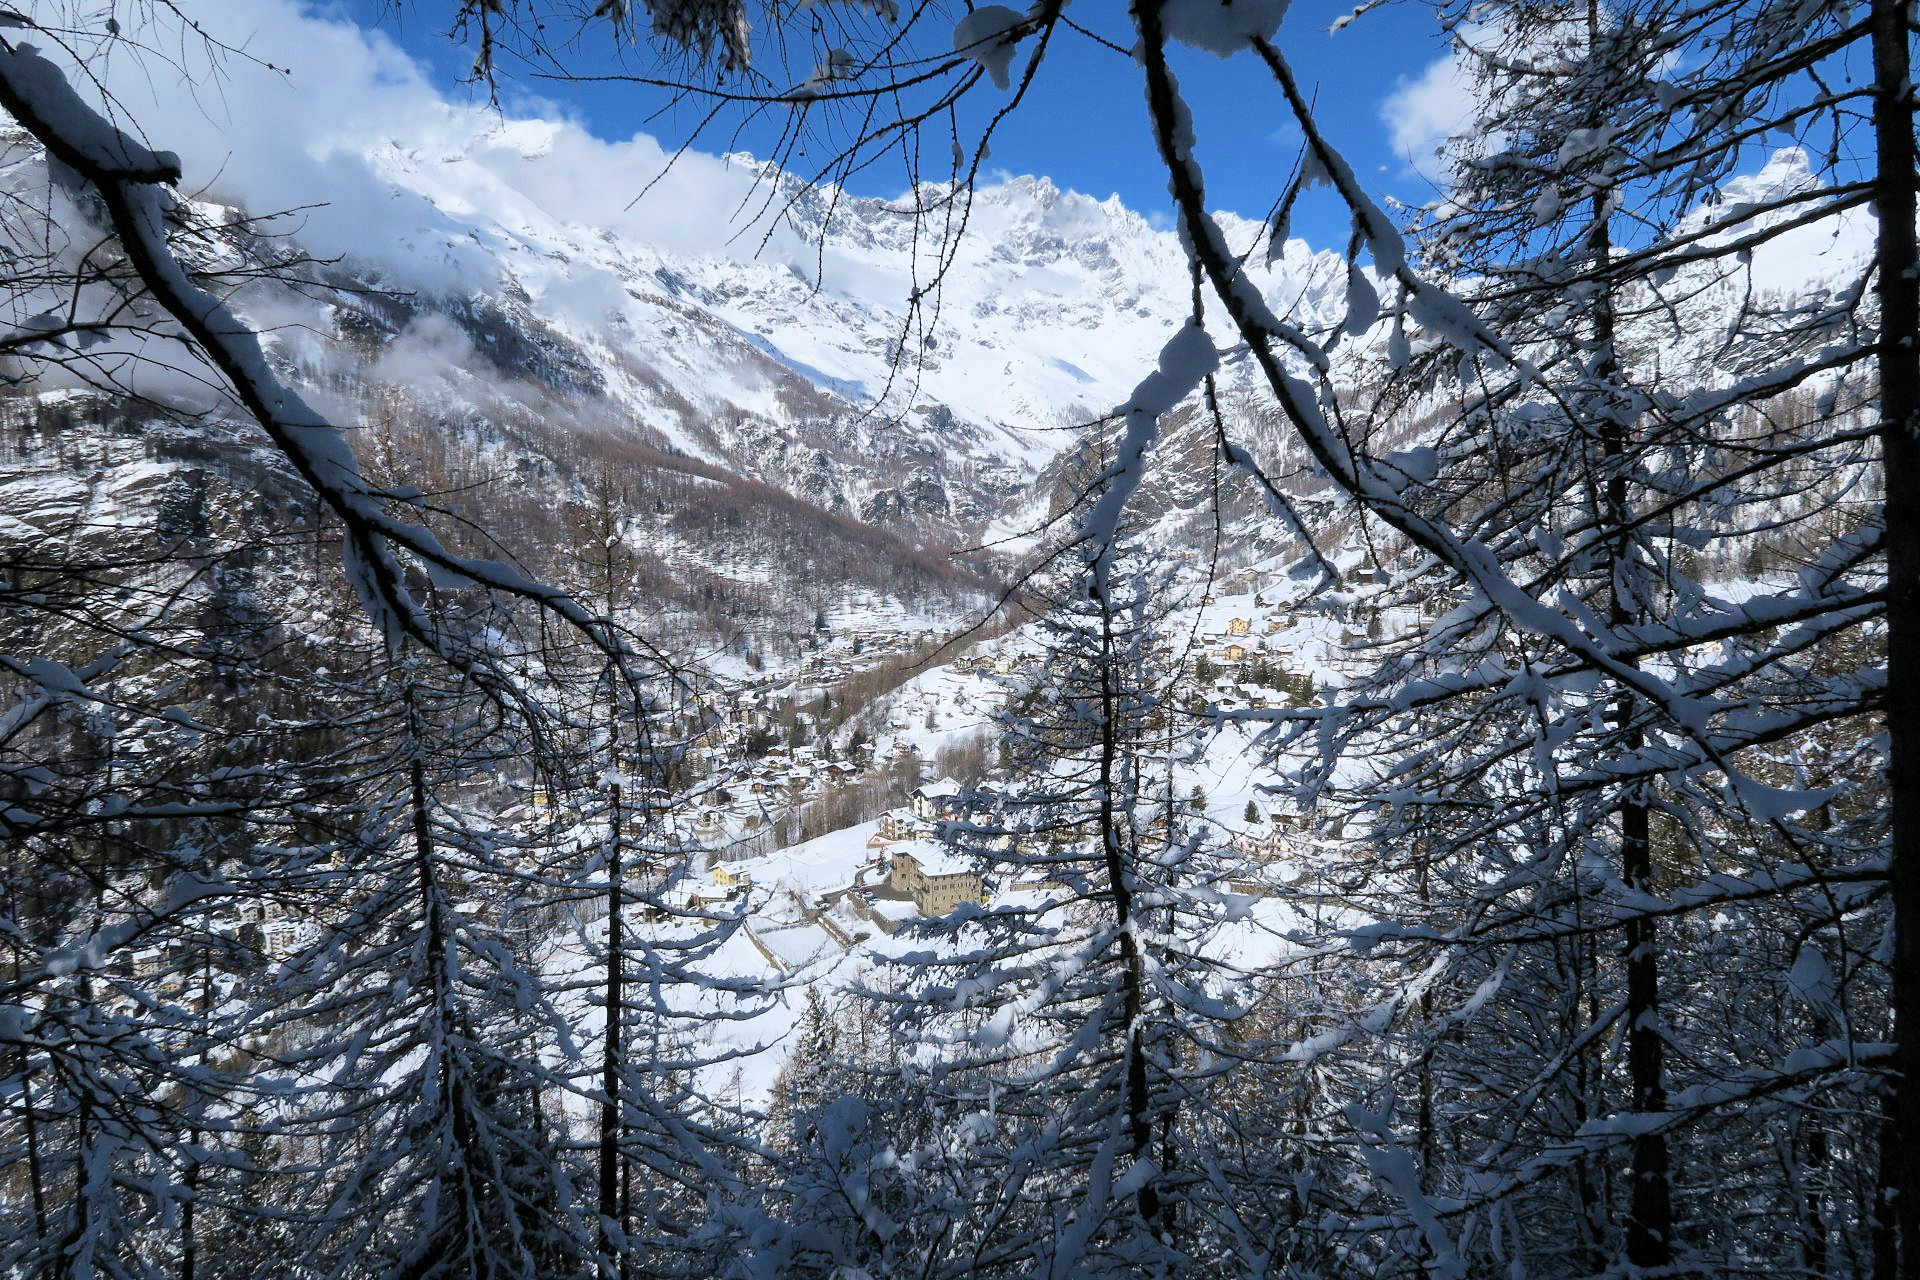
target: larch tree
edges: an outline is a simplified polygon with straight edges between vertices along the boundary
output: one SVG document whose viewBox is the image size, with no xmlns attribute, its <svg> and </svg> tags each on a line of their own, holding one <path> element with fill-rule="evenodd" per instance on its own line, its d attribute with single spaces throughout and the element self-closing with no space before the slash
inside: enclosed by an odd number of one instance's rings
<svg viewBox="0 0 1920 1280">
<path fill-rule="evenodd" d="M 7 1243 L 8 1264 L 39 1274 L 195 1275 L 244 1265 L 207 1242 L 271 1244 L 253 1265 L 279 1267 L 298 1249 L 347 1275 L 380 1265 L 418 1274 L 552 1274 L 593 1253 L 581 1240 L 564 1098 L 576 1096 L 556 994 L 513 934 L 566 899 L 575 876 L 497 820 L 504 778 L 578 743 L 562 710 L 573 668 L 553 634 L 591 649 L 635 718 L 654 711 L 641 689 L 663 666 L 605 618 L 504 561 L 451 550 L 424 490 L 372 480 L 341 430 L 300 397 L 229 299 L 235 284 L 299 268 L 284 254 L 213 271 L 182 247 L 230 232 L 177 198 L 178 160 L 133 140 L 114 103 L 89 99 L 61 66 L 85 65 L 69 29 L 0 14 L 0 103 L 19 130 L 10 145 L 5 235 L 22 249 L 6 275 L 9 377 L 29 389 L 54 370 L 155 436 L 182 424 L 201 450 L 259 478 L 259 493 L 215 507 L 206 470 L 182 466 L 151 533 L 123 508 L 120 526 L 8 532 L 6 780 L 8 837 L 26 893 L 8 899 L 7 1144 L 25 1157 L 26 1215 Z M 261 563 L 300 564 L 306 544 L 337 553 L 302 586 L 312 626 L 289 638 L 250 586 Z M 214 409 L 199 420 L 142 392 L 155 368 L 205 389 Z M 378 687 L 329 670 L 358 660 L 393 677 Z M 656 1106 L 666 1143 L 694 1143 Z M 328 1068 L 323 1089 L 287 1064 Z M 283 1210 L 270 1197 L 294 1191 L 305 1203 Z M 357 601 L 358 619 L 331 607 L 341 595 Z"/>
<path fill-rule="evenodd" d="M 1318 964 L 1341 941 L 1367 952 L 1353 991 L 1312 993 L 1292 1056 L 1321 1069 L 1312 1118 L 1266 1131 L 1341 1147 L 1356 1175 L 1341 1187 L 1296 1185 L 1316 1242 L 1290 1255 L 1392 1272 L 1739 1270 L 1761 1265 L 1906 1274 L 1920 1239 L 1920 1090 L 1920 772 L 1914 770 L 1920 518 L 1911 491 L 1920 418 L 1920 317 L 1910 13 L 1894 2 L 1477 6 L 1441 14 L 1485 70 L 1494 129 L 1461 155 L 1446 200 L 1413 229 L 1400 227 L 1328 141 L 1280 37 L 1281 0 L 1134 0 L 1127 39 L 1192 271 L 1193 315 L 1107 425 L 1112 460 L 1088 486 L 1063 696 L 1034 775 L 1066 839 L 1044 856 L 1081 908 L 1061 933 L 1007 911 L 959 912 L 948 930 L 963 959 L 926 970 L 929 1115 L 949 1125 L 939 1229 L 893 1244 L 869 1219 L 861 1257 L 940 1271 L 1176 1268 L 1200 1220 L 1251 1270 L 1274 1254 L 1245 1247 L 1237 1209 L 1207 1210 L 1206 1153 L 1182 1145 L 1235 1010 L 1206 994 L 1208 965 L 1170 919 L 1223 901 L 1182 890 L 1173 800 L 1149 787 L 1130 726 L 1153 708 L 1119 536 L 1153 467 L 1164 417 L 1188 402 L 1212 418 L 1219 461 L 1261 493 L 1311 573 L 1332 576 L 1307 521 L 1219 407 L 1222 346 L 1305 456 L 1390 544 L 1397 592 L 1445 604 L 1334 705 L 1264 711 L 1270 752 L 1306 800 L 1351 806 L 1381 858 L 1370 924 L 1301 940 Z M 369 484 L 340 432 L 276 377 L 249 328 L 170 249 L 178 163 L 110 122 L 5 16 L 0 105 L 53 161 L 111 252 L 16 256 L 14 356 L 85 366 L 118 325 L 180 337 L 338 527 L 346 575 L 383 642 L 430 656 L 487 696 L 508 696 L 470 632 L 436 626 L 419 582 L 475 584 L 587 636 L 640 711 L 630 651 L 604 617 L 500 564 L 450 550 L 404 493 Z M 692 62 L 673 88 L 792 112 L 783 159 L 839 111 L 861 124 L 824 148 L 815 176 L 836 180 L 897 149 L 936 247 L 917 272 L 902 339 L 925 336 L 994 131 L 1009 127 L 1055 42 L 1084 36 L 1060 3 L 941 10 L 866 3 L 787 10 L 734 0 L 539 6 L 464 0 L 447 8 L 488 76 L 506 51 L 553 55 L 544 16 L 664 41 Z M 1328 333 L 1275 313 L 1209 209 L 1200 138 L 1174 69 L 1177 45 L 1262 66 L 1305 148 L 1268 240 L 1298 200 L 1331 198 L 1350 215 L 1348 316 Z M 136 1116 L 113 1140 L 178 1145 L 115 1081 L 45 1113 L 28 1090 L 63 1058 L 50 1030 L 65 1010 L 94 1008 L 88 963 L 152 926 L 138 913 L 20 945 L 0 1061 L 15 1061 L 23 1144 L 54 1114 L 87 1141 Z M 1789 233 L 1872 218 L 1872 262 L 1788 300 L 1754 287 L 1750 265 Z M 12 659 L 21 725 L 117 701 L 97 688 L 121 655 L 91 652 L 80 664 Z M 1811 157 L 1805 182 L 1740 183 L 1767 135 L 1791 135 Z M 25 838 L 106 824 L 77 799 L 8 811 Z M 613 991 L 600 1104 L 620 1148 L 629 1092 L 613 1046 L 625 1002 Z M 628 1217 L 602 1145 L 600 1233 L 612 1242 Z M 1790 1152 L 1775 1172 L 1742 1155 L 1724 1187 L 1702 1172 L 1751 1145 Z M 104 749 L 82 713 L 64 724 L 89 780 Z M 1682 376 L 1666 352 L 1711 325 L 1718 338 Z M 984 84 L 1007 96 L 963 139 L 962 108 Z M 755 56 L 789 38 L 802 72 L 778 80 Z M 927 185 L 917 141 L 929 125 L 951 136 Z M 622 864 L 604 883 L 611 923 L 631 901 Z M 109 1219 L 139 1200 L 78 1179 Z M 1736 594 L 1707 576 L 1706 559 L 1750 568 Z M 61 1239 L 34 1172 L 36 1240 Z M 1268 990 L 1298 994 L 1321 970 L 1267 977 Z M 1502 1081 L 1450 1107 L 1448 1081 Z M 166 927 L 185 932 L 192 902 L 168 895 Z M 1835 1176 L 1845 1163 L 1877 1165 L 1875 1188 Z M 62 794 L 21 762 L 15 790 Z M 1543 1204 L 1565 1239 L 1521 1222 Z M 1372 1078 L 1345 1054 L 1385 1047 Z M 1361 375 L 1385 388 L 1366 401 L 1344 394 Z M 1156 838 L 1144 797 L 1169 811 Z M 1775 940 L 1742 950 L 1727 930 Z"/>
<path fill-rule="evenodd" d="M 1458 14 L 1457 37 L 1486 94 L 1481 126 L 1452 155 L 1447 194 L 1416 233 L 1417 260 L 1384 246 L 1350 174 L 1301 114 L 1320 172 L 1356 211 L 1356 239 L 1397 298 L 1370 420 L 1326 444 L 1364 506 L 1400 539 L 1402 572 L 1380 604 L 1440 599 L 1426 626 L 1333 711 L 1344 754 L 1378 761 L 1373 840 L 1388 874 L 1365 945 L 1388 941 L 1423 1014 L 1436 965 L 1451 973 L 1456 1009 L 1407 1049 L 1409 1062 L 1489 1079 L 1518 1072 L 1513 1114 L 1485 1096 L 1457 1110 L 1454 1139 L 1495 1143 L 1404 1184 L 1405 1217 L 1433 1264 L 1472 1268 L 1479 1250 L 1575 1274 L 1611 1266 L 1732 1268 L 1748 1255 L 1829 1257 L 1824 1231 L 1723 1229 L 1731 1200 L 1775 1205 L 1779 1223 L 1844 1221 L 1857 1243 L 1874 1206 L 1856 1182 L 1808 1213 L 1794 1162 L 1715 1185 L 1689 1167 L 1728 1169 L 1754 1137 L 1790 1148 L 1807 1126 L 1868 1162 L 1887 994 L 1901 983 L 1879 952 L 1883 801 L 1868 719 L 1878 708 L 1883 524 L 1874 506 L 1877 356 L 1868 262 L 1784 298 L 1755 287 L 1750 264 L 1795 229 L 1844 226 L 1873 190 L 1845 166 L 1733 182 L 1763 132 L 1846 136 L 1865 91 L 1831 86 L 1864 34 L 1848 11 L 1655 6 L 1513 7 Z M 1528 1198 L 1549 1169 L 1572 1191 L 1571 1233 L 1528 1241 L 1508 1197 Z M 1854 1031 L 1786 1007 L 1777 992 L 1803 989 L 1830 1012 L 1828 954 L 1850 993 Z M 1732 928 L 1803 939 L 1802 947 L 1753 947 L 1734 965 L 1718 938 Z M 1425 1108 L 1416 1120 L 1361 1125 L 1388 1154 L 1411 1128 L 1432 1164 Z M 1438 413 L 1446 425 L 1410 450 L 1391 447 L 1407 418 Z M 1537 1061 L 1497 1065 L 1481 1055 L 1523 1044 Z M 1760 565 L 1732 590 L 1702 570 Z M 1286 93 L 1289 71 L 1277 49 L 1261 49 Z M 1331 788 L 1335 752 L 1306 771 Z M 1325 732 L 1327 716 L 1282 716 Z"/>
</svg>

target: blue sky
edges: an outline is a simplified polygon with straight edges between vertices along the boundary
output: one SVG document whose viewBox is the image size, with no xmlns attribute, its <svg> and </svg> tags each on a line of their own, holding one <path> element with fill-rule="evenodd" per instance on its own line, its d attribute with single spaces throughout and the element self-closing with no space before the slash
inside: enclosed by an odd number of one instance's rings
<svg viewBox="0 0 1920 1280">
<path fill-rule="evenodd" d="M 1426 133 L 1422 118 L 1449 110 L 1447 86 L 1432 70 L 1446 52 L 1444 40 L 1425 6 L 1388 6 L 1333 34 L 1328 27 L 1350 6 L 1330 0 L 1299 0 L 1282 27 L 1282 43 L 1303 84 L 1314 92 L 1322 126 L 1379 193 L 1417 202 L 1430 198 L 1434 188 L 1408 164 L 1409 137 Z M 1152 149 L 1138 70 L 1122 55 L 1064 31 L 1019 113 L 995 134 L 988 167 L 1012 173 L 1044 174 L 1058 185 L 1101 197 L 1117 192 L 1129 206 L 1157 220 L 1168 208 L 1164 174 Z M 1227 61 L 1182 49 L 1176 65 L 1196 117 L 1212 206 L 1259 218 L 1274 201 L 1298 153 L 1298 135 L 1265 68 L 1250 56 Z M 664 91 L 633 84 L 575 84 L 526 74 L 526 68 L 507 62 L 502 86 L 510 111 L 537 97 L 559 103 L 597 136 L 616 141 L 642 131 L 675 146 L 699 120 L 700 111 L 672 107 Z M 386 0 L 349 0 L 343 11 L 361 25 L 376 27 L 427 68 L 430 80 L 456 99 L 476 92 L 459 84 L 472 55 L 451 42 L 433 4 L 414 4 L 398 17 Z M 777 113 L 732 134 L 738 117 L 725 116 L 700 138 L 701 150 L 773 152 Z M 1330 203 L 1301 209 L 1293 229 L 1319 247 L 1336 247 L 1345 240 L 1345 221 Z M 1109 0 L 1101 6 L 1075 5 L 1072 16 L 1120 44 L 1128 41 L 1124 6 Z M 855 184 L 869 194 L 892 194 L 904 186 L 904 169 L 897 160 L 879 165 Z M 596 40 L 570 56 L 570 65 L 590 73 L 620 69 Z M 979 106 L 996 105 L 1006 97 L 983 83 Z M 1397 140 L 1383 115 L 1398 91 L 1391 113 L 1404 124 Z M 945 154 L 929 158 L 928 176 L 945 176 Z M 644 55 L 625 64 L 631 71 L 646 67 Z"/>
</svg>

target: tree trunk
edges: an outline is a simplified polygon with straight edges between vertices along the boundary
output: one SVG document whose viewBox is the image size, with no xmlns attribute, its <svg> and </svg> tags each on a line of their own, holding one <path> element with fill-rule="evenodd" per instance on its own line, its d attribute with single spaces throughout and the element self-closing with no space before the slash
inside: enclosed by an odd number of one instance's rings
<svg viewBox="0 0 1920 1280">
<path fill-rule="evenodd" d="M 30 1058 L 24 1046 L 20 1050 L 21 1072 L 21 1099 L 30 1186 L 36 1232 L 43 1242 L 48 1232 L 49 1226 L 45 1196 L 45 1177 L 38 1137 L 38 1126 L 31 1089 Z"/>
<path fill-rule="evenodd" d="M 1652 918 L 1636 913 L 1626 925 L 1627 1047 L 1632 1112 L 1644 1117 L 1660 1115 L 1667 1108 L 1664 1084 L 1664 1032 L 1659 1020 L 1657 936 Z M 1632 1175 L 1627 1244 L 1629 1261 L 1637 1268 L 1651 1269 L 1669 1266 L 1672 1254 L 1672 1219 L 1668 1145 L 1663 1131 L 1638 1132 L 1632 1141 Z M 1635 801 L 1621 806 L 1623 879 L 1637 893 L 1651 893 L 1651 864 L 1647 805 Z M 1641 734 L 1629 734 L 1627 750 L 1636 750 Z"/>
<path fill-rule="evenodd" d="M 1894 1061 L 1885 1103 L 1877 1225 L 1876 1276 L 1905 1276 L 1920 1268 L 1920 1120 L 1920 765 L 1920 559 L 1920 439 L 1920 296 L 1916 296 L 1916 163 L 1907 6 L 1894 0 L 1873 0 L 1870 14 L 1875 82 L 1874 123 L 1877 147 L 1874 203 L 1879 218 L 1877 268 L 1882 314 L 1878 360 L 1885 487 L 1888 588 L 1888 679 L 1887 716 L 1892 843 L 1890 869 L 1895 951 L 1891 967 Z"/>
<path fill-rule="evenodd" d="M 617 1224 L 620 1235 L 617 1274 L 624 1277 L 628 1272 L 624 1184 L 621 1155 L 622 1119 L 621 1071 L 623 1058 L 624 978 L 622 921 L 624 889 L 624 868 L 622 852 L 622 794 L 618 780 L 611 785 L 607 852 L 607 972 L 604 1008 L 603 1100 L 600 1117 L 599 1168 L 600 1253 L 603 1259 L 613 1257 L 614 1244 L 609 1224 Z M 612 768 L 618 769 L 618 752 L 616 748 Z"/>
<path fill-rule="evenodd" d="M 1611 242 L 1606 197 L 1593 199 L 1592 268 L 1602 284 L 1595 304 L 1595 380 L 1604 399 L 1597 405 L 1602 459 L 1604 527 L 1618 531 L 1608 545 L 1608 622 L 1616 633 L 1638 622 L 1644 606 L 1629 529 L 1633 513 L 1629 481 L 1629 412 L 1615 394 L 1620 378 L 1610 280 Z M 1631 1112 L 1647 1118 L 1665 1111 L 1664 1032 L 1659 1015 L 1659 961 L 1657 927 L 1653 917 L 1635 910 L 1624 924 L 1626 1044 Z M 1628 1260 L 1636 1268 L 1665 1268 L 1672 1259 L 1672 1216 L 1669 1151 L 1664 1131 L 1638 1131 L 1631 1142 L 1631 1182 L 1626 1234 Z M 1639 791 L 1629 791 L 1618 804 L 1621 878 L 1636 896 L 1653 893 L 1649 808 Z M 1644 731 L 1635 725 L 1636 700 L 1623 689 L 1613 700 L 1612 717 L 1622 736 L 1620 754 L 1631 757 L 1644 748 Z M 1588 0 L 1589 48 L 1597 46 L 1601 24 L 1596 0 Z"/>
<path fill-rule="evenodd" d="M 1120 829 L 1122 818 L 1116 800 L 1120 747 L 1116 716 L 1120 699 L 1115 683 L 1115 652 L 1112 605 L 1099 586 L 1094 587 L 1101 625 L 1100 701 L 1100 830 L 1122 953 L 1123 1013 L 1126 1031 L 1125 1062 L 1126 1108 L 1132 1155 L 1136 1161 L 1150 1158 L 1153 1132 L 1144 1040 L 1144 961 L 1132 928 L 1132 897 L 1125 873 L 1125 858 Z M 1152 1225 L 1160 1215 L 1160 1199 L 1152 1181 L 1142 1184 L 1135 1199 L 1142 1221 Z"/>
<path fill-rule="evenodd" d="M 32 1059 L 24 1042 L 18 1050 L 22 1123 L 28 1167 L 30 1191 L 36 1237 L 42 1248 L 50 1230 L 45 1194 L 45 1173 L 39 1146 L 38 1126 L 31 1086 Z M 8 918 L 17 922 L 20 918 L 17 902 L 9 892 Z M 21 970 L 17 951 L 12 966 L 12 979 L 18 986 Z M 10 886 L 19 882 L 12 878 L 19 873 L 11 857 L 7 869 Z"/>
</svg>

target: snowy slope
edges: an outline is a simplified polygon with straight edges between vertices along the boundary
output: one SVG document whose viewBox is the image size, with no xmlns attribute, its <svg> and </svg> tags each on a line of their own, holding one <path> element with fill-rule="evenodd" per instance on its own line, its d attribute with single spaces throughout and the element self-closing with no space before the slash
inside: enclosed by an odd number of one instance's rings
<svg viewBox="0 0 1920 1280">
<path fill-rule="evenodd" d="M 1059 190 L 1044 178 L 1013 178 L 970 194 L 929 187 L 886 201 L 810 189 L 743 156 L 717 160 L 736 187 L 739 230 L 726 252 L 672 243 L 654 210 L 627 220 L 574 198 L 585 180 L 551 144 L 563 127 L 538 120 L 492 121 L 476 132 L 472 114 L 450 112 L 400 135 L 336 140 L 384 183 L 387 207 L 375 212 L 390 238 L 339 264 L 354 282 L 408 291 L 411 324 L 450 307 L 480 305 L 566 349 L 567 383 L 585 417 L 617 419 L 667 449 L 787 486 L 826 460 L 838 474 L 802 494 L 867 519 L 906 514 L 964 528 L 981 523 L 1071 441 L 1060 429 L 1103 415 L 1122 400 L 1187 311 L 1184 260 L 1176 240 L 1119 203 Z M 1337 261 L 1295 242 L 1256 274 L 1278 309 L 1323 313 L 1340 292 Z M 1230 218 L 1232 237 L 1251 249 L 1260 228 Z M 642 191 L 650 174 L 634 171 L 604 181 Z M 463 368 L 463 352 L 445 350 L 441 362 Z"/>
</svg>

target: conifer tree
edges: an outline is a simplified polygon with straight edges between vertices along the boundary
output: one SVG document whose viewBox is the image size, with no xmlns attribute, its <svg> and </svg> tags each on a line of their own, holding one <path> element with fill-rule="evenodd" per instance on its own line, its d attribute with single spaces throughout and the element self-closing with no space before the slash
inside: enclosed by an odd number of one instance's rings
<svg viewBox="0 0 1920 1280">
<path fill-rule="evenodd" d="M 1156 635 L 1158 578 L 1135 550 L 1089 537 L 1064 554 L 1041 629 L 1049 653 L 1027 694 L 1002 720 L 1010 778 L 992 802 L 976 797 L 969 817 L 953 826 L 949 856 L 977 869 L 995 894 L 989 906 L 967 904 L 920 928 L 939 948 L 909 944 L 892 991 L 867 994 L 892 1008 L 903 1047 L 899 1077 L 915 1088 L 934 1128 L 948 1207 L 936 1254 L 917 1262 L 935 1274 L 1152 1274 L 1177 1271 L 1188 1251 L 1233 1235 L 1237 1211 L 1198 1135 L 1222 1123 L 1207 1081 L 1225 1066 L 1219 1048 L 1237 1007 L 1205 950 L 1220 917 L 1225 865 L 1172 783 L 1171 763 L 1181 736 Z"/>
<path fill-rule="evenodd" d="M 1328 463 L 1405 542 L 1411 582 L 1397 603 L 1442 599 L 1429 627 L 1339 700 L 1340 744 L 1304 769 L 1328 798 L 1348 787 L 1369 800 L 1378 923 L 1364 929 L 1396 1087 L 1352 1114 L 1354 1139 L 1402 1201 L 1403 1257 L 1442 1268 L 1514 1265 L 1574 1275 L 1615 1267 L 1734 1268 L 1742 1256 L 1792 1257 L 1804 1248 L 1793 1229 L 1724 1231 L 1730 1204 L 1770 1205 L 1769 1223 L 1870 1215 L 1856 1186 L 1807 1213 L 1790 1163 L 1770 1174 L 1737 1155 L 1755 1145 L 1792 1147 L 1806 1126 L 1870 1164 L 1872 1071 L 1781 999 L 1796 951 L 1757 944 L 1732 957 L 1716 942 L 1723 930 L 1834 941 L 1865 923 L 1826 887 L 1871 874 L 1879 795 L 1864 719 L 1875 707 L 1879 522 L 1847 501 L 1873 485 L 1871 344 L 1852 326 L 1865 275 L 1786 299 L 1755 291 L 1747 267 L 1785 228 L 1854 219 L 1866 189 L 1835 170 L 1716 200 L 1762 122 L 1804 130 L 1794 79 L 1814 55 L 1860 37 L 1837 11 L 1648 6 L 1514 6 L 1459 21 L 1462 56 L 1481 69 L 1485 119 L 1453 153 L 1449 193 L 1419 230 L 1422 261 L 1401 260 L 1337 157 L 1303 115 L 1315 161 L 1354 208 L 1359 239 L 1391 282 L 1381 396 L 1369 406 L 1373 431 L 1442 411 L 1445 425 L 1418 449 L 1389 451 L 1357 432 Z M 1799 572 L 1763 574 L 1731 591 L 1700 571 L 1765 541 L 1793 546 Z M 1871 947 L 1851 947 L 1839 967 L 1854 986 L 1857 1035 L 1887 1016 Z M 1709 360 L 1675 359 L 1711 316 L 1731 316 Z M 1445 1079 L 1514 1082 L 1442 1107 Z M 1832 823 L 1824 802 L 1847 789 L 1865 806 L 1855 823 Z M 1848 1099 L 1821 1119 L 1783 1099 Z M 1285 93 L 1291 72 L 1276 50 L 1262 50 Z M 1726 1181 L 1699 1177 L 1688 1164 L 1741 1170 Z M 1380 1211 L 1372 1202 L 1349 1207 L 1356 1230 Z M 1282 717 L 1324 734 L 1325 718 Z M 1379 783 L 1351 782 L 1363 759 Z M 1814 387 L 1818 412 L 1794 411 Z"/>
</svg>

